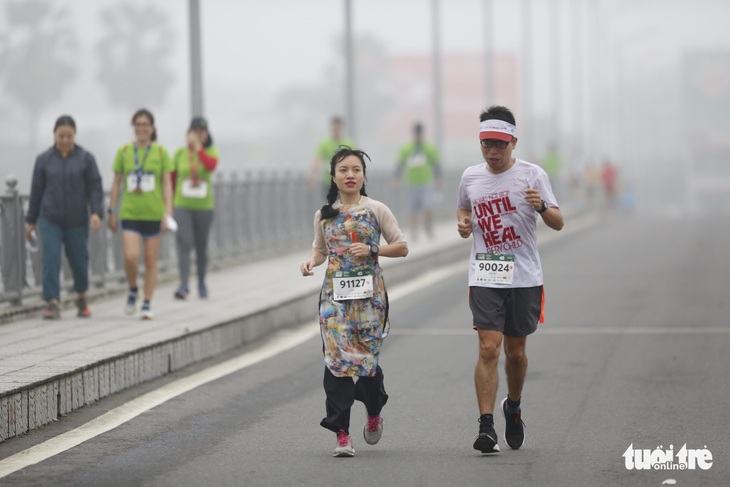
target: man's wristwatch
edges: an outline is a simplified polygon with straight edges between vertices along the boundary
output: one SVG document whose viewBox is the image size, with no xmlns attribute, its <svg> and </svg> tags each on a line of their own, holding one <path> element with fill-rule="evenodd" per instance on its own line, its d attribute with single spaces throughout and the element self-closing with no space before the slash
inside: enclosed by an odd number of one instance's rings
<svg viewBox="0 0 730 487">
<path fill-rule="evenodd" d="M 371 244 L 369 247 L 371 256 L 375 257 L 378 255 L 379 251 L 379 246 L 375 244 Z"/>
<path fill-rule="evenodd" d="M 111 208 L 111 207 L 107 209 L 107 213 L 111 215 L 112 214 L 117 214 L 118 212 L 119 211 L 115 208 Z"/>
<path fill-rule="evenodd" d="M 537 212 L 541 214 L 548 210 L 548 206 L 545 200 L 541 200 L 541 207 Z"/>
</svg>

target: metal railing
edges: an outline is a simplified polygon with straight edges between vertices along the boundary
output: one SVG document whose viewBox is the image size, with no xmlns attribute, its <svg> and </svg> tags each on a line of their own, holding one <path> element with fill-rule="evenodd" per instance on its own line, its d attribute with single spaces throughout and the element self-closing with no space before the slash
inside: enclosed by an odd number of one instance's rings
<svg viewBox="0 0 730 487">
<path fill-rule="evenodd" d="M 313 219 L 315 211 L 325 203 L 322 187 L 309 187 L 306 173 L 262 172 L 228 175 L 218 174 L 213 184 L 216 202 L 215 217 L 209 241 L 209 259 L 211 266 L 221 265 L 229 261 L 249 259 L 280 252 L 301 249 L 304 257 L 313 239 Z M 42 244 L 36 252 L 26 250 L 24 217 L 28 197 L 17 192 L 17 179 L 8 176 L 6 193 L 0 196 L 0 241 L 2 286 L 0 290 L 0 304 L 21 305 L 24 299 L 40 297 L 42 284 Z M 90 286 L 100 288 L 124 282 L 123 254 L 120 236 L 109 231 L 104 222 L 102 231 L 90 233 L 89 243 L 90 259 Z M 366 185 L 369 196 L 385 203 L 390 207 L 404 230 L 408 225 L 408 200 L 405 188 L 396 191 L 392 172 L 370 171 Z M 444 171 L 442 189 L 436 196 L 441 199 L 434 209 L 435 219 L 454 218 L 456 198 L 461 171 Z M 159 259 L 160 275 L 176 272 L 177 264 L 174 235 L 168 234 L 163 237 Z M 62 270 L 62 287 L 68 288 L 72 280 L 69 265 L 64 255 Z"/>
</svg>

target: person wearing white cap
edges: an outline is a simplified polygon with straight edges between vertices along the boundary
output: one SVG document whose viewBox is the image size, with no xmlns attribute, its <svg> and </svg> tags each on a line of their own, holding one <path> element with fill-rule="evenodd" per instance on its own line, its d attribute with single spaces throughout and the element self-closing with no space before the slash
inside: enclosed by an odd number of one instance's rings
<svg viewBox="0 0 730 487">
<path fill-rule="evenodd" d="M 526 339 L 544 320 L 544 295 L 542 269 L 536 243 L 536 227 L 539 216 L 550 229 L 561 230 L 564 223 L 547 175 L 539 166 L 511 156 L 518 143 L 514 116 L 509 109 L 501 106 L 493 106 L 481 113 L 479 138 L 484 163 L 467 168 L 462 176 L 458 193 L 457 212 L 457 231 L 463 239 L 473 236 L 469 273 L 469 302 L 479 339 L 479 354 L 475 372 L 475 387 L 480 416 L 479 434 L 472 447 L 484 453 L 500 452 L 493 416 L 498 380 L 498 363 L 502 342 L 504 347 L 508 389 L 508 395 L 500 404 L 506 423 L 504 440 L 511 449 L 519 449 L 525 442 L 525 430 L 520 403 L 527 368 Z"/>
</svg>

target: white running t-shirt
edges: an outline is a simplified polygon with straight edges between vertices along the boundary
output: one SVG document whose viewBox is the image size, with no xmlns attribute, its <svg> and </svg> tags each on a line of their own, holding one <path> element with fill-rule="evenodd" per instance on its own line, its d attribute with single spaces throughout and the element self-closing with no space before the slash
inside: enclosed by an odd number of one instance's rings
<svg viewBox="0 0 730 487">
<path fill-rule="evenodd" d="M 542 198 L 549 207 L 558 207 L 557 203 L 545 171 L 537 165 L 517 159 L 512 167 L 503 173 L 495 174 L 488 171 L 486 162 L 466 169 L 462 176 L 458 194 L 458 208 L 472 211 L 473 241 L 471 252 L 469 275 L 469 286 L 514 288 L 539 286 L 543 284 L 542 270 L 536 242 L 536 227 L 539 214 L 524 200 L 525 190 L 529 188 L 538 189 Z M 475 261 L 477 253 L 514 255 L 514 272 L 511 284 L 475 282 Z"/>
</svg>

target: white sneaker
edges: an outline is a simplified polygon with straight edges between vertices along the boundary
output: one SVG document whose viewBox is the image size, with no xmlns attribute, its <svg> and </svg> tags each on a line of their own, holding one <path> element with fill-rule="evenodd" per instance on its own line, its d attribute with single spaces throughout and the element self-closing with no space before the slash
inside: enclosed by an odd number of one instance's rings
<svg viewBox="0 0 730 487">
<path fill-rule="evenodd" d="M 363 428 L 363 435 L 365 440 L 367 444 L 374 445 L 378 443 L 382 436 L 383 430 L 383 419 L 379 416 L 368 416 L 365 424 Z"/>
<path fill-rule="evenodd" d="M 128 295 L 127 301 L 124 308 L 124 313 L 129 316 L 136 314 L 137 308 L 136 304 L 137 298 L 137 294 L 130 292 Z"/>
<path fill-rule="evenodd" d="M 344 430 L 340 430 L 337 434 L 337 442 L 338 444 L 334 451 L 333 457 L 354 457 L 355 453 L 351 438 Z"/>
<path fill-rule="evenodd" d="M 141 311 L 141 319 L 144 320 L 150 320 L 154 319 L 154 314 L 151 309 L 151 308 L 147 307 L 143 307 Z"/>
</svg>

